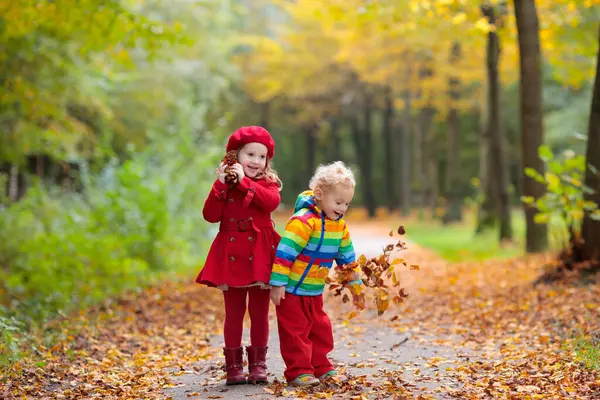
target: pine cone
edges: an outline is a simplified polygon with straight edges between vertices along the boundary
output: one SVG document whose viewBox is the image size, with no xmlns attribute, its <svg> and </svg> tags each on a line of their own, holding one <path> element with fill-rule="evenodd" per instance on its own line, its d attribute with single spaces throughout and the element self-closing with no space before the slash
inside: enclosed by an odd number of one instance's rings
<svg viewBox="0 0 600 400">
<path fill-rule="evenodd" d="M 236 173 L 232 171 L 231 167 L 238 162 L 237 157 L 237 150 L 231 150 L 226 153 L 222 160 L 222 162 L 226 165 L 225 172 L 226 176 L 225 177 L 225 182 L 230 185 L 238 182 L 238 177 Z"/>
</svg>

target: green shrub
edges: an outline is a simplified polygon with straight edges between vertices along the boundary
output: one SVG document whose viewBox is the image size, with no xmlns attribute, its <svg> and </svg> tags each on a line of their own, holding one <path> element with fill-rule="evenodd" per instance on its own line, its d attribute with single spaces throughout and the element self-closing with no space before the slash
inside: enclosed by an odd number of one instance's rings
<svg viewBox="0 0 600 400">
<path fill-rule="evenodd" d="M 537 199 L 523 196 L 522 201 L 526 204 L 536 208 L 538 212 L 535 217 L 535 223 L 548 223 L 553 216 L 558 216 L 568 234 L 568 240 L 579 238 L 582 220 L 587 212 L 592 218 L 600 219 L 600 210 L 595 202 L 584 200 L 584 194 L 593 192 L 592 189 L 583 184 L 584 175 L 586 167 L 584 155 L 579 155 L 570 150 L 565 151 L 559 155 L 555 155 L 548 146 L 542 145 L 538 151 L 540 157 L 545 163 L 545 171 L 539 172 L 531 168 L 525 168 L 525 174 L 540 183 L 546 186 L 546 193 Z M 568 241 L 563 246 L 569 246 Z M 598 173 L 594 169 L 592 172 Z"/>
<path fill-rule="evenodd" d="M 84 164 L 81 174 L 84 185 L 82 193 L 64 192 L 59 188 L 35 182 L 22 200 L 0 209 L 0 301 L 4 307 L 0 310 L 0 317 L 13 319 L 25 325 L 11 325 L 27 328 L 73 309 L 83 307 L 126 290 L 137 287 L 159 273 L 196 267 L 200 264 L 207 247 L 208 224 L 204 222 L 201 214 L 203 201 L 211 185 L 218 152 L 209 150 L 200 153 L 195 146 L 180 142 L 186 139 L 173 137 L 169 139 L 179 146 L 172 147 L 160 141 L 122 163 L 110 162 L 98 175 L 89 174 Z"/>
</svg>

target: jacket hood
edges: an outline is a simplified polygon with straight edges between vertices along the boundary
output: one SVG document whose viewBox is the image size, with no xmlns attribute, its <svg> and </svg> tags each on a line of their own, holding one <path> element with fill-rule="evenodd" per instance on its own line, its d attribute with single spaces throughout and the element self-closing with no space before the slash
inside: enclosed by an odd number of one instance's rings
<svg viewBox="0 0 600 400">
<path fill-rule="evenodd" d="M 294 208 L 294 213 L 299 211 L 299 210 L 307 208 L 316 211 L 320 214 L 320 209 L 317 207 L 314 196 L 314 190 L 306 190 L 298 195 Z"/>
</svg>

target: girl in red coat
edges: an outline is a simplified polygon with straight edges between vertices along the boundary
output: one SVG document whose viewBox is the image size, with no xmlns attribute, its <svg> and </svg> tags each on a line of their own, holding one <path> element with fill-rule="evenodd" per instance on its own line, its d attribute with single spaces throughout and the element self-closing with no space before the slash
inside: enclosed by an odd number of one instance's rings
<svg viewBox="0 0 600 400">
<path fill-rule="evenodd" d="M 210 249 L 205 265 L 197 277 L 196 282 L 223 290 L 225 307 L 224 338 L 225 344 L 224 351 L 227 375 L 226 385 L 246 383 L 243 368 L 243 350 L 241 346 L 244 316 L 248 308 L 251 323 L 250 332 L 251 346 L 246 347 L 249 369 L 248 381 L 254 383 L 267 383 L 266 357 L 269 328 L 268 316 L 270 293 L 269 281 L 276 248 L 280 239 L 273 225 L 271 214 L 280 204 L 281 182 L 269 163 L 274 154 L 274 141 L 267 130 L 258 126 L 241 127 L 230 136 L 225 150 L 237 150 L 238 163 L 231 167 L 237 176 L 237 182 L 231 185 L 225 183 L 225 166 L 222 162 L 217 171 L 218 176 L 204 204 L 203 215 L 207 222 L 220 223 L 218 233 Z"/>
</svg>

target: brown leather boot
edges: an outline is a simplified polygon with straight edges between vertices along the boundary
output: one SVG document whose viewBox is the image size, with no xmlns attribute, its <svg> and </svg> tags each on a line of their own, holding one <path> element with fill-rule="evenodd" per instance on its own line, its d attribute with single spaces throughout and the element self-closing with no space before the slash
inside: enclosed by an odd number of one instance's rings
<svg viewBox="0 0 600 400">
<path fill-rule="evenodd" d="M 233 385 L 246 384 L 246 380 L 244 375 L 243 366 L 243 350 L 241 346 L 237 348 L 224 348 L 225 362 L 225 366 L 227 374 L 226 385 Z"/>
<path fill-rule="evenodd" d="M 249 373 L 248 382 L 254 384 L 262 384 L 267 383 L 267 373 L 266 356 L 268 347 L 248 346 L 246 349 L 248 357 Z"/>
</svg>

